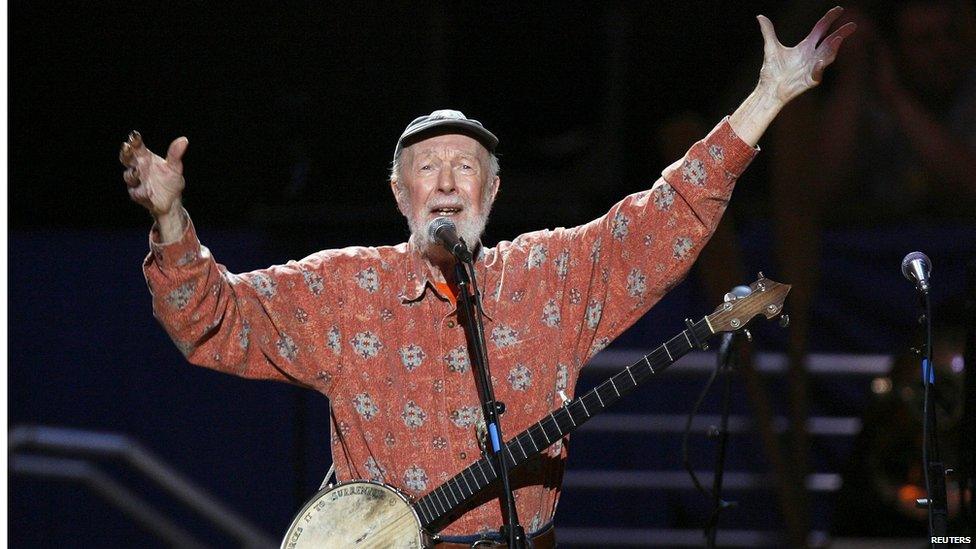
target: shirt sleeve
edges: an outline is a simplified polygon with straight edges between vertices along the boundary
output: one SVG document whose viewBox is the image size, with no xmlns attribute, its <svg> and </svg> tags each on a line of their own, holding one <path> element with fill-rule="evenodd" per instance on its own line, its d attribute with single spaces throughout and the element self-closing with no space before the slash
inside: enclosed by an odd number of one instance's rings
<svg viewBox="0 0 976 549">
<path fill-rule="evenodd" d="M 330 267 L 328 252 L 314 254 L 300 261 L 235 275 L 213 259 L 209 250 L 200 244 L 192 221 L 186 216 L 186 229 L 180 240 L 161 245 L 156 227 L 150 232 L 150 252 L 142 265 L 152 297 L 154 315 L 187 359 L 194 364 L 248 378 L 284 381 L 306 386 L 329 393 L 341 370 L 338 336 L 342 303 L 340 279 Z"/>
<path fill-rule="evenodd" d="M 578 227 L 526 234 L 519 247 L 528 251 L 530 265 L 534 248 L 545 246 L 547 256 L 554 258 L 550 282 L 552 300 L 546 304 L 546 319 L 558 318 L 563 349 L 571 349 L 572 356 L 566 357 L 577 369 L 635 322 L 687 275 L 693 263 L 716 227 L 727 205 L 735 182 L 759 150 L 745 143 L 735 134 L 726 117 L 702 140 L 694 144 L 683 158 L 668 167 L 650 189 L 626 197 L 598 219 Z"/>
</svg>

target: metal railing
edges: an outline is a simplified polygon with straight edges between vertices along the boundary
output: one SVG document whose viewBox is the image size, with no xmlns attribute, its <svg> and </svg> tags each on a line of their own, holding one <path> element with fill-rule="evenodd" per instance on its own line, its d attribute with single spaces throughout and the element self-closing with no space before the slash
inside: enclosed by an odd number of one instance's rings
<svg viewBox="0 0 976 549">
<path fill-rule="evenodd" d="M 156 484 L 179 501 L 240 542 L 240 546 L 250 549 L 278 548 L 278 543 L 213 497 L 176 470 L 159 459 L 137 442 L 125 435 L 48 426 L 17 426 L 8 433 L 9 470 L 14 473 L 79 482 L 114 505 L 159 538 L 177 547 L 201 548 L 209 545 L 200 542 L 148 503 L 104 473 L 93 461 L 83 458 L 96 457 L 120 459 Z M 36 452 L 53 452 L 71 457 L 36 456 Z"/>
</svg>

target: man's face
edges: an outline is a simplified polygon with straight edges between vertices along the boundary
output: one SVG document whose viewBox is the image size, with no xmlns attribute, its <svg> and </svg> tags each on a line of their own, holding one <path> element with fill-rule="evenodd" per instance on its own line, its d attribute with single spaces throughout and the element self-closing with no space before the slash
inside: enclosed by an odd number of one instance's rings
<svg viewBox="0 0 976 549">
<path fill-rule="evenodd" d="M 489 152 L 474 138 L 458 134 L 448 134 L 428 138 L 403 149 L 401 156 L 399 181 L 391 183 L 399 208 L 408 221 L 414 242 L 423 252 L 430 252 L 432 244 L 427 233 L 429 222 L 438 217 L 446 217 L 454 222 L 461 237 L 473 248 L 483 232 L 498 187 L 499 177 L 489 178 Z"/>
</svg>

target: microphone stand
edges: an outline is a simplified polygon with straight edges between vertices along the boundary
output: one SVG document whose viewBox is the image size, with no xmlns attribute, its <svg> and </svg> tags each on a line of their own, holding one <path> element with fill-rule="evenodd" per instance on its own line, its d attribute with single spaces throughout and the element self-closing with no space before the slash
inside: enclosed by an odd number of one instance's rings
<svg viewBox="0 0 976 549">
<path fill-rule="evenodd" d="M 502 534 L 511 549 L 523 549 L 527 547 L 525 531 L 519 522 L 513 493 L 509 478 L 509 466 L 502 452 L 504 439 L 500 422 L 500 416 L 504 411 L 504 403 L 496 401 L 492 386 L 483 326 L 481 296 L 477 283 L 475 270 L 471 254 L 463 254 L 455 252 L 456 257 L 455 272 L 460 292 L 459 299 L 464 315 L 466 333 L 472 353 L 471 360 L 473 369 L 477 374 L 477 386 L 496 467 L 502 483 L 502 495 L 506 518 L 506 523 L 502 530 Z"/>
<path fill-rule="evenodd" d="M 720 426 L 717 431 L 712 426 L 709 435 L 718 438 L 718 444 L 712 490 L 713 509 L 705 528 L 708 549 L 716 547 L 716 535 L 721 511 L 726 508 L 733 507 L 736 503 L 724 501 L 721 497 L 728 435 L 728 422 L 730 413 L 731 393 L 731 377 L 737 365 L 739 347 L 736 342 L 740 339 L 738 332 L 724 334 L 718 353 L 718 369 L 724 378 L 724 383 L 721 408 Z"/>
<path fill-rule="evenodd" d="M 966 298 L 964 307 L 966 331 L 964 358 L 965 371 L 964 376 L 965 397 L 958 455 L 962 456 L 961 476 L 959 480 L 960 490 L 960 503 L 962 522 L 969 525 L 962 534 L 972 536 L 976 527 L 976 500 L 974 496 L 976 492 L 976 259 L 967 262 Z"/>
<path fill-rule="evenodd" d="M 932 387 L 935 383 L 935 372 L 932 360 L 932 330 L 931 307 L 928 291 L 920 291 L 922 314 L 919 320 L 925 325 L 925 331 L 922 366 L 923 398 L 923 461 L 927 498 L 917 500 L 917 506 L 928 509 L 928 523 L 930 538 L 947 536 L 948 523 L 947 500 L 945 476 L 946 472 L 939 453 L 937 431 L 937 421 Z"/>
</svg>

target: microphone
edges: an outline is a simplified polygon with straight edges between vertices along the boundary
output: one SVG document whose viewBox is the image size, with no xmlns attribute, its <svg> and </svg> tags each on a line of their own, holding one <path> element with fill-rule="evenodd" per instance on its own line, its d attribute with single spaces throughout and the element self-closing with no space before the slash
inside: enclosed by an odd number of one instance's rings
<svg viewBox="0 0 976 549">
<path fill-rule="evenodd" d="M 918 251 L 909 253 L 904 258 L 901 265 L 902 274 L 911 282 L 915 285 L 917 290 L 924 294 L 928 293 L 930 286 L 928 281 L 932 271 L 931 262 L 925 254 Z"/>
<path fill-rule="evenodd" d="M 447 251 L 451 252 L 454 257 L 463 262 L 472 262 L 472 255 L 463 239 L 458 235 L 456 226 L 453 221 L 445 217 L 436 217 L 430 224 L 428 228 L 428 235 L 430 239 L 444 247 Z"/>
</svg>

